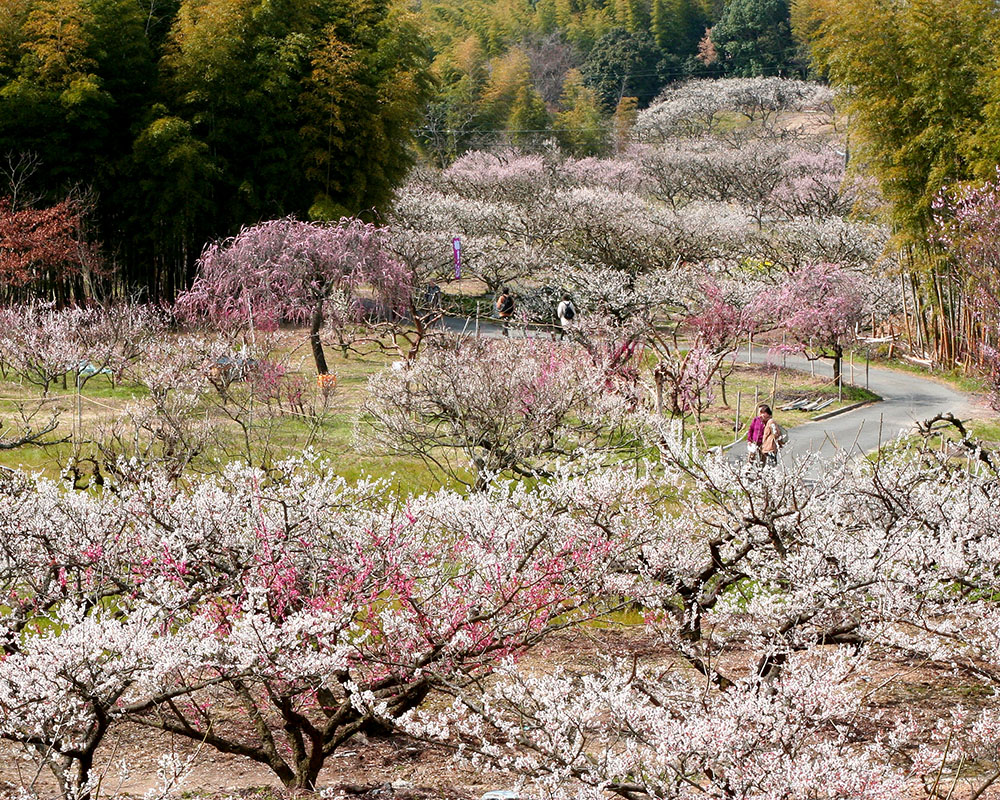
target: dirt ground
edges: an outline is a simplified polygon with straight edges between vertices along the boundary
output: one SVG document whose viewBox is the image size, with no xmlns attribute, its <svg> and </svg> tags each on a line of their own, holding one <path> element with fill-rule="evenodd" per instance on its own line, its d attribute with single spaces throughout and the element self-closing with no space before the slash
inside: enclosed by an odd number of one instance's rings
<svg viewBox="0 0 1000 800">
<path fill-rule="evenodd" d="M 360 736 L 332 755 L 320 776 L 319 787 L 325 797 L 349 800 L 475 800 L 488 791 L 516 789 L 516 777 L 479 771 L 454 762 L 451 754 L 405 737 L 371 738 Z M 270 770 L 246 758 L 223 754 L 183 738 L 137 726 L 124 727 L 108 740 L 99 753 L 103 797 L 140 797 L 157 785 L 157 759 L 165 753 L 194 758 L 194 765 L 180 789 L 187 797 L 281 800 L 290 796 Z M 878 715 L 859 723 L 860 740 L 871 740 L 895 720 L 911 714 L 928 730 L 959 703 L 969 711 L 996 702 L 989 692 L 965 683 L 949 670 L 887 658 L 866 677 Z M 551 671 L 559 667 L 584 672 L 598 668 L 601 654 L 634 657 L 679 669 L 686 668 L 675 654 L 666 650 L 648 629 L 638 626 L 622 629 L 579 629 L 554 636 L 523 660 L 528 669 Z M 29 760 L 8 742 L 0 744 L 0 797 L 14 797 L 18 786 L 30 783 L 33 768 Z M 52 776 L 40 773 L 34 786 L 40 797 L 56 797 Z M 749 654 L 734 650 L 726 656 L 726 668 L 738 675 Z M 1000 786 L 981 795 L 981 800 L 999 800 Z M 969 795 L 960 784 L 953 796 L 957 799 Z M 915 784 L 913 798 L 925 796 Z"/>
<path fill-rule="evenodd" d="M 514 788 L 516 780 L 500 775 L 491 775 L 456 764 L 450 753 L 404 737 L 370 738 L 359 736 L 333 755 L 320 775 L 319 789 L 330 796 L 368 800 L 474 800 L 489 791 Z M 194 765 L 183 784 L 182 791 L 208 797 L 242 798 L 259 797 L 274 798 L 285 795 L 280 782 L 269 769 L 246 758 L 221 753 L 185 738 L 131 724 L 110 737 L 98 752 L 98 767 L 102 776 L 101 797 L 122 796 L 140 797 L 158 785 L 157 762 L 162 754 L 175 754 L 184 758 L 194 755 Z M 581 630 L 552 637 L 526 659 L 525 664 L 550 669 L 560 666 L 582 668 L 595 663 L 598 651 L 617 653 L 653 653 L 652 639 L 639 628 L 627 632 L 599 629 L 591 631 Z M 30 759 L 9 742 L 0 742 L 0 797 L 14 797 L 18 786 L 31 783 L 36 769 Z M 33 784 L 41 797 L 56 797 L 55 783 L 47 772 L 41 772 Z"/>
</svg>

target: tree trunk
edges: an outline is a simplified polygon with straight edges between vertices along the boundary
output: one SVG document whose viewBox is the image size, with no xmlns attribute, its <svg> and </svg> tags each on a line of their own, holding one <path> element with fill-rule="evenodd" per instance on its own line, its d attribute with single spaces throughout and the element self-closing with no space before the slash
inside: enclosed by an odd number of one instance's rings
<svg viewBox="0 0 1000 800">
<path fill-rule="evenodd" d="M 325 375 L 329 374 L 329 370 L 326 362 L 323 348 L 320 336 L 320 331 L 324 321 L 322 303 L 318 303 L 314 310 L 311 318 L 310 335 L 310 343 L 318 375 Z"/>
</svg>

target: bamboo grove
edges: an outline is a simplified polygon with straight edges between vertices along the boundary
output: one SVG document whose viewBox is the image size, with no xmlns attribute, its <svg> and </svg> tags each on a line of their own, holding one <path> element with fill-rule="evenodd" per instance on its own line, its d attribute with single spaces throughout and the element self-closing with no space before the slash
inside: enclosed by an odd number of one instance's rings
<svg viewBox="0 0 1000 800">
<path fill-rule="evenodd" d="M 983 368 L 997 345 L 995 260 L 990 249 L 990 204 L 1000 156 L 1000 105 L 996 91 L 1000 83 L 1000 21 L 995 4 L 982 0 L 840 1 L 797 0 L 791 11 L 798 37 L 809 42 L 814 65 L 839 89 L 849 119 L 850 155 L 854 168 L 876 179 L 894 236 L 892 250 L 904 268 L 899 283 L 905 309 L 903 327 L 912 347 L 943 367 Z"/>
</svg>

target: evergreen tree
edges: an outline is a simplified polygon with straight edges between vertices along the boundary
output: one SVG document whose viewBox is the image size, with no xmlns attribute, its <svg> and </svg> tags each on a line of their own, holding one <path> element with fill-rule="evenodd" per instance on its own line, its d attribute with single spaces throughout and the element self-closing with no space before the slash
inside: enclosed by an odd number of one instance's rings
<svg viewBox="0 0 1000 800">
<path fill-rule="evenodd" d="M 890 0 L 812 0 L 808 9 L 800 8 L 797 22 L 812 33 L 812 51 L 818 64 L 835 84 L 848 87 L 855 155 L 878 177 L 896 231 L 912 242 L 924 243 L 933 201 L 944 184 L 973 177 L 977 166 L 984 172 L 992 171 L 997 162 L 987 155 L 993 142 L 983 123 L 983 106 L 989 99 L 989 86 L 982 78 L 996 63 L 991 38 L 994 14 L 989 0 L 915 0 L 903 6 Z"/>
<path fill-rule="evenodd" d="M 641 107 L 645 107 L 659 91 L 660 83 L 657 73 L 658 56 L 654 42 L 648 34 L 638 34 L 619 28 L 604 35 L 595 45 L 581 70 L 586 78 L 587 85 L 594 89 L 603 107 L 609 112 L 615 108 L 623 96 L 635 96 Z"/>
<path fill-rule="evenodd" d="M 791 21 L 788 0 L 729 0 L 718 22 L 712 29 L 712 39 L 719 53 L 720 60 L 728 74 L 746 77 L 760 75 L 784 75 L 802 71 L 802 65 L 795 63 L 796 47 L 791 34 Z"/>
<path fill-rule="evenodd" d="M 683 57 L 694 53 L 705 30 L 707 19 L 703 9 L 693 0 L 654 0 L 652 9 L 651 30 L 658 47 L 665 53 Z"/>
<path fill-rule="evenodd" d="M 551 121 L 543 100 L 534 86 L 526 82 L 519 87 L 506 125 L 511 132 L 511 139 L 514 144 L 520 147 L 528 148 L 537 146 L 544 138 L 550 126 Z"/>
<path fill-rule="evenodd" d="M 625 151 L 628 145 L 638 116 L 637 103 L 637 97 L 622 97 L 617 106 L 612 121 L 615 149 L 619 153 Z"/>
</svg>

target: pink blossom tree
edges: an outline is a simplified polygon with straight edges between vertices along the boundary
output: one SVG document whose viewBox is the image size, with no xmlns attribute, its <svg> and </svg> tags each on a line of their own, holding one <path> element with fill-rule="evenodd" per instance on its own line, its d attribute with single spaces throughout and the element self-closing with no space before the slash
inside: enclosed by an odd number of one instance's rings
<svg viewBox="0 0 1000 800">
<path fill-rule="evenodd" d="M 820 264 L 800 269 L 790 275 L 770 293 L 762 292 L 762 302 L 769 311 L 774 325 L 789 336 L 792 347 L 805 353 L 808 357 L 832 360 L 834 383 L 841 381 L 841 364 L 845 345 L 853 339 L 856 325 L 863 319 L 865 308 L 864 298 L 858 287 L 858 279 L 848 271 L 833 264 Z"/>
<path fill-rule="evenodd" d="M 727 371 L 723 369 L 726 359 L 749 336 L 766 323 L 760 295 L 754 295 L 749 302 L 741 303 L 739 299 L 728 295 L 725 289 L 716 279 L 709 277 L 701 282 L 692 309 L 683 323 L 696 334 L 696 346 L 702 349 L 698 360 L 705 363 L 701 370 L 708 373 L 708 379 L 721 372 L 722 403 L 726 404 L 726 379 L 732 368 Z"/>
<path fill-rule="evenodd" d="M 960 300 L 969 309 L 964 340 L 990 385 L 990 404 L 1000 410 L 1000 310 L 1000 205 L 1000 170 L 998 177 L 981 185 L 960 188 L 950 193 L 944 192 L 935 200 L 933 241 L 942 246 L 955 270 L 958 285 L 961 291 Z"/>
<path fill-rule="evenodd" d="M 42 478 L 21 478 L 0 492 L 0 580 L 8 610 L 0 617 L 0 737 L 37 747 L 40 757 L 70 782 L 66 789 L 79 796 L 89 790 L 95 752 L 108 732 L 128 719 L 258 761 L 290 787 L 312 789 L 327 757 L 361 731 L 389 731 L 395 719 L 440 685 L 463 685 L 489 674 L 500 660 L 517 656 L 549 634 L 623 604 L 617 565 L 638 542 L 622 527 L 622 502 L 640 501 L 641 489 L 628 469 L 590 478 L 562 474 L 542 488 L 500 485 L 469 497 L 448 491 L 401 499 L 376 482 L 349 485 L 327 466 L 299 461 L 277 464 L 270 474 L 234 465 L 222 477 L 197 479 L 185 491 L 160 472 L 132 464 L 144 478 L 120 483 L 115 493 L 67 493 Z M 246 724 L 230 725 L 234 708 Z"/>
<path fill-rule="evenodd" d="M 340 328 L 367 315 L 398 317 L 406 313 L 412 302 L 413 287 L 410 272 L 388 255 L 380 228 L 346 217 L 336 224 L 302 222 L 291 219 L 273 220 L 242 230 L 235 238 L 209 245 L 199 260 L 199 273 L 191 288 L 177 299 L 181 312 L 216 325 L 273 328 L 284 321 L 308 322 L 310 343 L 318 374 L 329 374 L 320 334 L 325 321 Z"/>
</svg>

